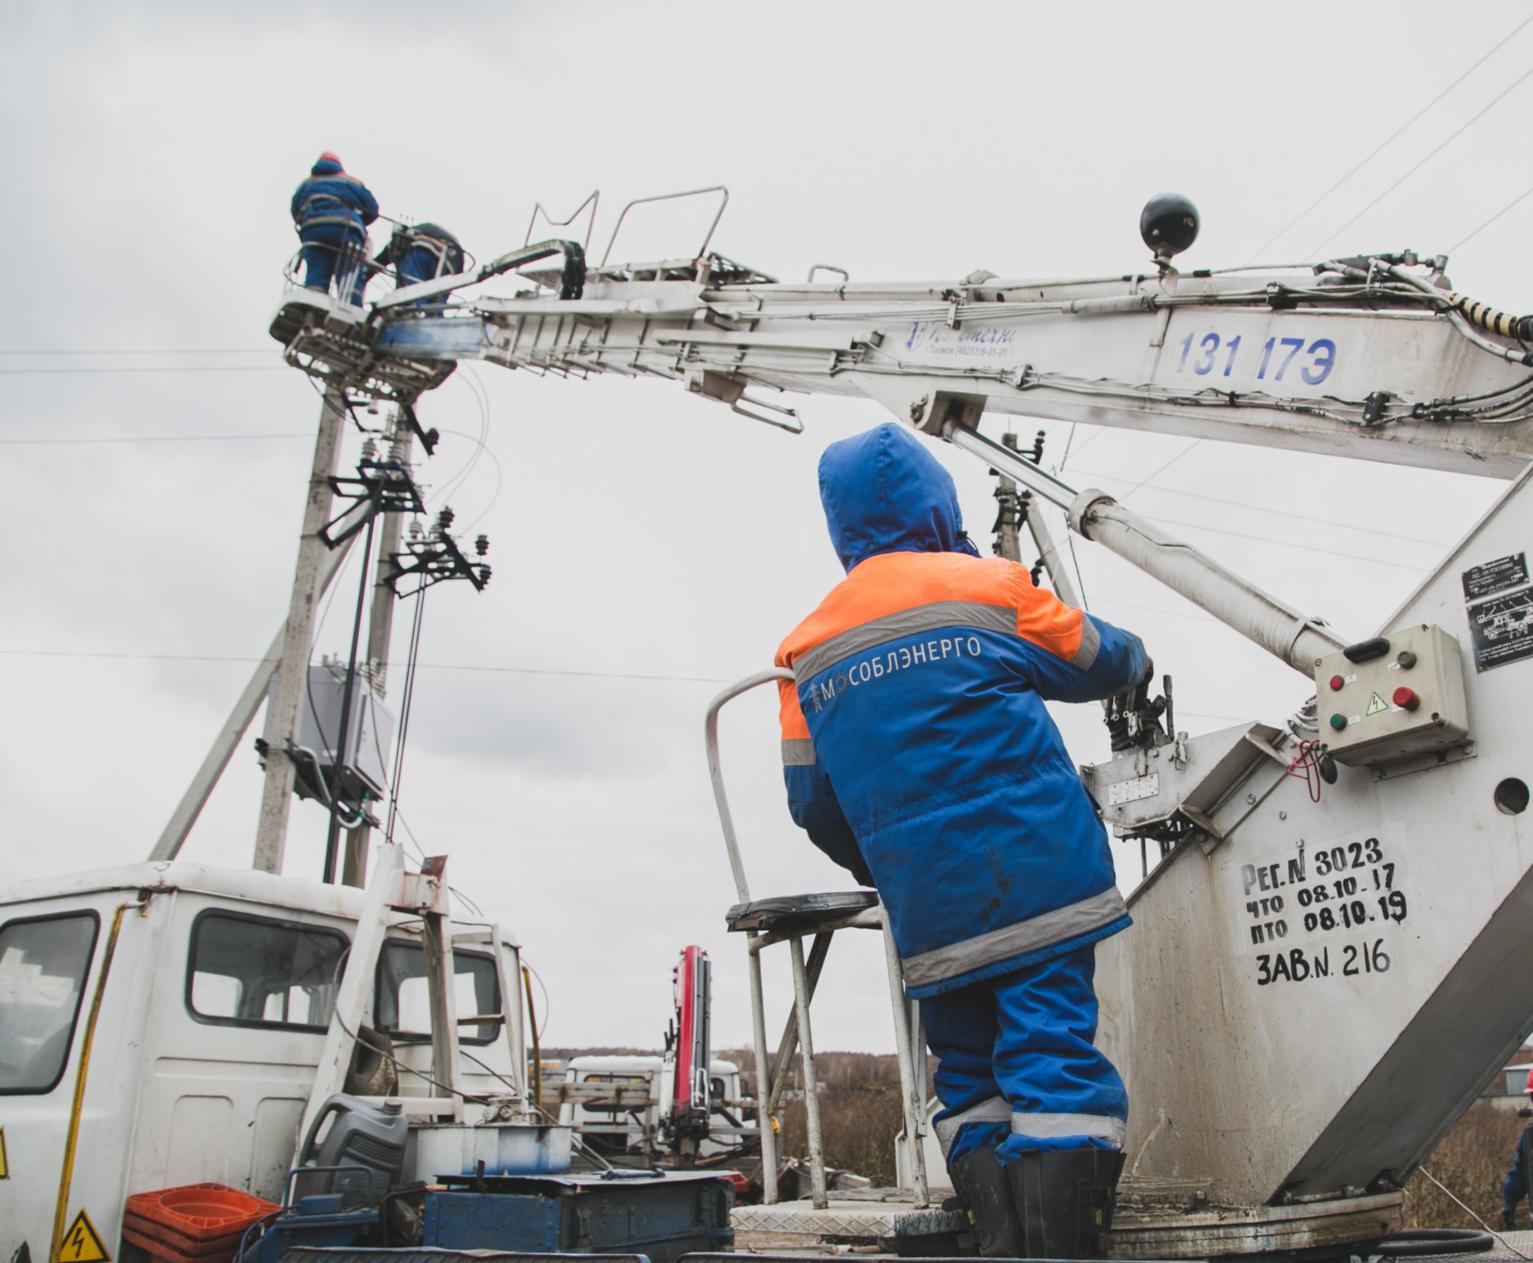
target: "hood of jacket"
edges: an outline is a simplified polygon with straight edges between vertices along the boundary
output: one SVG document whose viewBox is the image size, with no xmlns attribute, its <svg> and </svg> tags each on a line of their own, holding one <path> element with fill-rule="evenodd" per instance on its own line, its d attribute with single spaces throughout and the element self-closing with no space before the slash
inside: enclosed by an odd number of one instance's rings
<svg viewBox="0 0 1533 1263">
<path fill-rule="evenodd" d="M 833 546 L 847 572 L 868 557 L 889 552 L 956 552 L 979 556 L 978 551 L 964 532 L 954 483 L 950 475 L 914 434 L 891 422 L 828 446 L 819 463 L 820 493 Z"/>
</svg>

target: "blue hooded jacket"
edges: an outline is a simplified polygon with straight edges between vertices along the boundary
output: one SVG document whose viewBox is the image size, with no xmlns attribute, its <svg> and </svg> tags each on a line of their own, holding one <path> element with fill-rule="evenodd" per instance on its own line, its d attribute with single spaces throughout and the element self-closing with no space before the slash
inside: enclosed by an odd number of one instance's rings
<svg viewBox="0 0 1533 1263">
<path fill-rule="evenodd" d="M 1141 682 L 1150 667 L 1139 638 L 1065 604 L 1032 583 L 1028 569 L 1003 559 L 979 557 L 963 531 L 953 480 L 913 433 L 890 424 L 829 446 L 820 463 L 821 495 L 833 544 L 849 574 L 779 647 L 777 662 L 795 673 L 781 689 L 784 764 L 791 814 L 827 854 L 879 888 L 913 998 L 937 994 L 1084 947 L 1127 926 L 1129 920 L 1116 884 L 1105 832 L 1044 702 L 1101 700 Z"/>
<path fill-rule="evenodd" d="M 322 158 L 313 165 L 310 177 L 298 186 L 291 200 L 290 209 L 295 225 L 300 231 L 326 225 L 344 227 L 354 231 L 356 240 L 360 241 L 366 227 L 378 217 L 379 209 L 376 199 L 362 182 L 345 173 L 339 162 Z"/>
</svg>

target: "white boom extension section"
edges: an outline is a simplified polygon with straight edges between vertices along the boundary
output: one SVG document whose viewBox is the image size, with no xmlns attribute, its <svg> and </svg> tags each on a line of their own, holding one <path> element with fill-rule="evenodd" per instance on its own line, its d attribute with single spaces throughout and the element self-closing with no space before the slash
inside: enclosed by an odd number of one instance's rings
<svg viewBox="0 0 1533 1263">
<path fill-rule="evenodd" d="M 1533 456 L 1533 374 L 1521 346 L 1475 331 L 1467 311 L 1486 327 L 1525 333 L 1522 322 L 1468 303 L 1427 275 L 1391 259 L 1331 262 L 1306 270 L 1144 275 L 1093 281 L 1004 281 L 987 275 L 948 285 L 782 285 L 717 259 L 598 270 L 573 286 L 569 271 L 528 274 L 542 286 L 579 297 L 478 298 L 438 313 L 387 317 L 371 336 L 371 355 L 422 363 L 472 357 L 508 366 L 578 375 L 601 372 L 672 379 L 749 417 L 792 428 L 792 411 L 746 392 L 752 387 L 865 396 L 924 430 L 987 460 L 1067 510 L 1071 527 L 1146 571 L 1304 674 L 1344 643 L 1317 624 L 1096 491 L 1080 495 L 977 432 L 982 413 L 993 411 L 1260 444 L 1511 477 Z"/>
<path fill-rule="evenodd" d="M 923 284 L 786 285 L 717 258 L 704 284 L 695 261 L 591 270 L 578 300 L 539 295 L 570 290 L 564 271 L 527 274 L 549 288 L 511 298 L 476 297 L 436 315 L 388 313 L 376 331 L 373 353 L 417 360 L 476 358 L 499 364 L 576 375 L 604 372 L 671 379 L 732 406 L 761 402 L 743 393 L 773 389 L 870 397 L 907 416 L 941 390 L 981 397 L 986 411 L 1256 444 L 1511 478 L 1533 455 L 1533 378 L 1519 345 L 1470 328 L 1465 310 L 1494 327 L 1521 327 L 1437 287 L 1438 275 L 1385 260 L 1339 262 L 1303 269 L 1152 275 L 1060 282 L 985 278 Z"/>
</svg>

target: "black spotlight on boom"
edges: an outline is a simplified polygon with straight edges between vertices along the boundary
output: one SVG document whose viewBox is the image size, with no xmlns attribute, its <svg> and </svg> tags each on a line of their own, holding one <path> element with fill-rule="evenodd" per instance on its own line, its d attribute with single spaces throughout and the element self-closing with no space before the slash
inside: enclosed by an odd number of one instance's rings
<svg viewBox="0 0 1533 1263">
<path fill-rule="evenodd" d="M 1162 193 L 1154 196 L 1146 204 L 1141 214 L 1140 229 L 1142 240 L 1153 252 L 1157 262 L 1163 269 L 1169 266 L 1171 258 L 1190 247 L 1197 238 L 1200 221 L 1196 206 L 1185 196 L 1173 193 Z"/>
</svg>

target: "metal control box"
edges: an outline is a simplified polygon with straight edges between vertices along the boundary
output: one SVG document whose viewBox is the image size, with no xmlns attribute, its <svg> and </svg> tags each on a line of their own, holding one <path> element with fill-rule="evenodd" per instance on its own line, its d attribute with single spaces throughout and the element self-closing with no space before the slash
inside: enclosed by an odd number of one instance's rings
<svg viewBox="0 0 1533 1263">
<path fill-rule="evenodd" d="M 1469 729 L 1461 652 L 1457 639 L 1439 626 L 1415 623 L 1317 660 L 1315 676 L 1320 737 L 1336 760 L 1342 764 L 1380 766 L 1461 746 L 1468 740 Z"/>
</svg>

